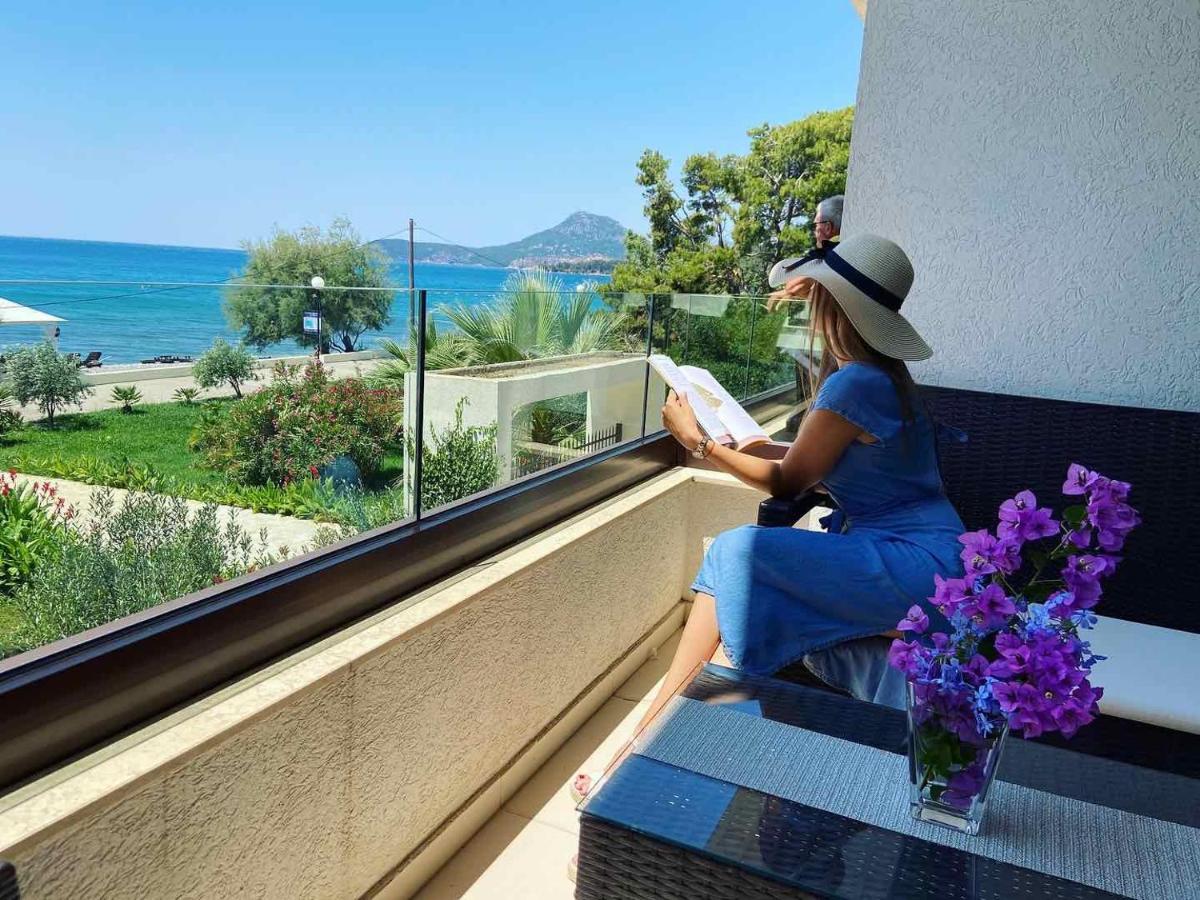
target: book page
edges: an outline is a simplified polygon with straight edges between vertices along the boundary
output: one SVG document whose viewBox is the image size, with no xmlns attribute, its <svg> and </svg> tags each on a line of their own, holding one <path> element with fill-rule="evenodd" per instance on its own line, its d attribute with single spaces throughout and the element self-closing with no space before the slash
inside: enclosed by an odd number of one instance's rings
<svg viewBox="0 0 1200 900">
<path fill-rule="evenodd" d="M 697 393 L 710 398 L 715 402 L 715 410 L 737 449 L 741 449 L 770 441 L 769 437 L 763 432 L 761 427 L 712 375 L 706 370 L 698 367 L 682 366 L 679 371 L 689 379 Z"/>
<path fill-rule="evenodd" d="M 730 444 L 737 440 L 717 412 L 723 403 L 706 388 L 702 393 L 688 375 L 667 356 L 659 354 L 648 356 L 648 362 L 651 366 L 676 393 L 686 396 L 696 416 L 697 421 L 707 436 L 720 443 Z"/>
</svg>

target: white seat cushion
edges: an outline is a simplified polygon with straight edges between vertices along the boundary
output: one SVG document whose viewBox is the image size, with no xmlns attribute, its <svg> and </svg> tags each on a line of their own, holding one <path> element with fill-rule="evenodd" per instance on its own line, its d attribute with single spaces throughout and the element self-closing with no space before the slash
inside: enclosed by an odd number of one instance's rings
<svg viewBox="0 0 1200 900">
<path fill-rule="evenodd" d="M 1094 653 L 1109 657 L 1096 665 L 1091 681 L 1105 690 L 1099 706 L 1102 713 L 1193 733 L 1200 732 L 1200 634 L 1182 631 L 1100 616 L 1095 630 L 1087 635 Z"/>
</svg>

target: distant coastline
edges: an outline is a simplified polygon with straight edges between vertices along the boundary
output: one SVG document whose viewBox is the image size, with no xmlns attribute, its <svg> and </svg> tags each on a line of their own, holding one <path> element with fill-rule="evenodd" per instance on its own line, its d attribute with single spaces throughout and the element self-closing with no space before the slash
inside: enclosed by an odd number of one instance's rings
<svg viewBox="0 0 1200 900">
<path fill-rule="evenodd" d="M 136 363 L 160 355 L 199 356 L 217 337 L 236 342 L 241 337 L 230 329 L 224 314 L 225 283 L 243 269 L 247 255 L 240 250 L 53 238 L 0 236 L 0 297 L 64 318 L 58 348 L 83 355 L 99 350 L 108 365 Z M 514 268 L 417 262 L 415 286 L 426 291 L 430 312 L 447 305 L 477 305 L 497 298 Z M 405 342 L 408 330 L 407 260 L 389 267 L 395 290 L 390 323 L 380 332 L 364 336 L 364 348 L 374 345 L 382 335 Z M 44 340 L 43 329 L 32 326 L 0 327 L 0 348 Z M 567 291 L 585 283 L 606 282 L 608 277 L 602 274 L 557 273 Z M 290 341 L 281 341 L 261 351 L 268 356 L 283 356 L 307 352 Z"/>
<path fill-rule="evenodd" d="M 32 235 L 22 235 L 0 234 L 0 240 L 41 241 L 45 242 L 87 244 L 99 244 L 146 248 L 188 250 L 227 253 L 244 253 L 240 248 L 231 248 L 215 247 L 181 244 L 162 244 L 137 241 L 117 241 L 85 238 L 51 237 Z"/>
<path fill-rule="evenodd" d="M 533 259 L 519 258 L 505 264 L 471 261 L 456 262 L 451 260 L 427 257 L 416 261 L 423 265 L 450 267 L 463 267 L 509 271 L 517 271 L 534 268 L 542 268 L 554 274 L 568 274 L 602 276 L 610 276 L 615 265 L 622 260 L 605 258 L 555 259 Z M 31 235 L 0 234 L 0 241 L 19 241 L 42 242 L 50 244 L 67 244 L 137 248 L 149 250 L 168 250 L 224 254 L 235 254 L 244 258 L 246 252 L 240 248 L 213 247 L 183 244 L 159 244 L 136 241 L 117 241 L 83 238 L 60 238 Z M 407 257 L 400 258 L 388 253 L 394 267 L 407 267 Z M 6 274 L 0 270 L 0 283 Z M 399 290 L 407 285 L 400 285 Z"/>
</svg>

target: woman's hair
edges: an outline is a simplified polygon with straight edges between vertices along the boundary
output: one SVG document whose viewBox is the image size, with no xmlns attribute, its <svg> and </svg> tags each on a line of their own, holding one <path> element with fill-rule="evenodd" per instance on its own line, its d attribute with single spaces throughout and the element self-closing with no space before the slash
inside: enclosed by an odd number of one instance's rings
<svg viewBox="0 0 1200 900">
<path fill-rule="evenodd" d="M 902 420 L 906 425 L 914 420 L 917 395 L 915 383 L 904 361 L 887 356 L 877 351 L 864 340 L 835 299 L 823 285 L 815 283 L 811 297 L 809 357 L 814 359 L 815 339 L 819 334 L 822 341 L 821 364 L 816 383 L 812 385 L 809 401 L 815 398 L 824 380 L 838 368 L 837 357 L 868 362 L 883 370 L 892 382 L 898 397 Z"/>
</svg>

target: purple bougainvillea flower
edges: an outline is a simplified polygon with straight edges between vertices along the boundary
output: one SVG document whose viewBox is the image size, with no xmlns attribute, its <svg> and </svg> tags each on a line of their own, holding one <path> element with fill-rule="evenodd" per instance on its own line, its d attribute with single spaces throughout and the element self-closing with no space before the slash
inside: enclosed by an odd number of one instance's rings
<svg viewBox="0 0 1200 900">
<path fill-rule="evenodd" d="M 1016 608 L 1012 600 L 998 584 L 988 584 L 984 589 L 974 596 L 970 603 L 974 610 L 974 614 L 982 619 L 984 627 L 990 630 L 1000 627 L 1016 612 Z"/>
<path fill-rule="evenodd" d="M 1000 571 L 1008 574 L 1013 572 L 1020 567 L 1020 549 L 1019 542 L 1007 539 L 1003 540 L 996 538 L 985 529 L 961 534 L 958 539 L 964 548 L 960 554 L 968 580 Z"/>
<path fill-rule="evenodd" d="M 1021 541 L 1010 538 L 1000 539 L 993 551 L 992 560 L 998 571 L 1007 575 L 1015 573 L 1022 566 L 1021 547 Z"/>
<path fill-rule="evenodd" d="M 910 676 L 916 675 L 927 661 L 926 656 L 927 651 L 917 642 L 907 642 L 901 639 L 895 639 L 890 646 L 888 655 L 889 665 Z"/>
<path fill-rule="evenodd" d="M 947 617 L 951 616 L 965 601 L 971 592 L 971 586 L 967 579 L 955 578 L 944 579 L 940 575 L 934 574 L 935 592 L 934 596 L 929 598 L 933 605 Z"/>
<path fill-rule="evenodd" d="M 964 680 L 968 683 L 978 687 L 985 681 L 989 664 L 988 658 L 980 654 L 975 654 L 967 663 L 963 664 L 962 669 Z"/>
<path fill-rule="evenodd" d="M 940 800 L 948 805 L 962 809 L 968 809 L 982 788 L 985 778 L 984 768 L 977 762 L 951 775 L 947 781 L 946 790 L 942 793 Z"/>
<path fill-rule="evenodd" d="M 1110 552 L 1121 550 L 1126 536 L 1141 522 L 1137 512 L 1123 500 L 1128 494 L 1128 485 L 1123 482 L 1109 482 L 1102 489 L 1098 489 L 1091 493 L 1088 500 L 1086 525 L 1094 526 L 1097 531 L 1097 542 L 1101 549 Z"/>
<path fill-rule="evenodd" d="M 1079 729 L 1093 720 L 1094 716 L 1077 700 L 1071 699 L 1054 708 L 1051 714 L 1054 724 L 1066 738 L 1072 737 Z"/>
<path fill-rule="evenodd" d="M 1035 495 L 1030 490 L 1024 490 L 1001 505 L 999 514 L 1000 522 L 996 531 L 999 537 L 1020 542 L 1041 539 L 1058 533 L 1059 525 L 1052 517 L 1052 509 L 1038 507 Z"/>
<path fill-rule="evenodd" d="M 1068 556 L 1067 564 L 1062 571 L 1063 581 L 1074 596 L 1074 608 L 1079 609 L 1091 608 L 1098 602 L 1101 592 L 1100 578 L 1115 569 L 1115 561 L 1106 556 L 1085 554 Z"/>
<path fill-rule="evenodd" d="M 897 630 L 904 632 L 912 632 L 916 634 L 921 634 L 925 632 L 929 624 L 929 620 L 928 616 L 919 605 L 913 605 L 908 611 L 905 618 L 898 623 Z"/>
<path fill-rule="evenodd" d="M 964 547 L 960 554 L 968 578 L 994 573 L 998 570 L 991 558 L 999 541 L 984 528 L 978 531 L 965 533 L 959 536 L 958 540 Z"/>
<path fill-rule="evenodd" d="M 1078 463 L 1072 463 L 1069 467 L 1067 476 L 1062 489 L 1063 494 L 1071 496 L 1083 495 L 1088 489 L 1092 487 L 1099 476 L 1098 473 L 1090 471 Z"/>
<path fill-rule="evenodd" d="M 1080 549 L 1087 549 L 1090 545 L 1092 537 L 1092 530 L 1088 524 L 1082 524 L 1077 528 L 1070 531 L 1067 536 L 1070 543 L 1074 546 Z"/>
<path fill-rule="evenodd" d="M 996 680 L 993 684 L 991 693 L 1000 710 L 1007 714 L 1014 712 L 1020 706 L 1020 689 L 1022 685 L 1016 682 Z M 993 667 L 997 664 L 993 663 Z"/>
</svg>

